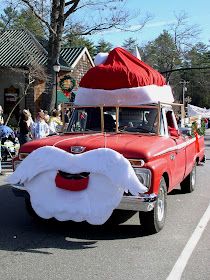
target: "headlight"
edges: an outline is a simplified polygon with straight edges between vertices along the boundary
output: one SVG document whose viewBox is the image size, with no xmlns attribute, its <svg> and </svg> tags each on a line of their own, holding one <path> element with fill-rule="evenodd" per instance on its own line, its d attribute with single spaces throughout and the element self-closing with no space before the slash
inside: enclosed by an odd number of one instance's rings
<svg viewBox="0 0 210 280">
<path fill-rule="evenodd" d="M 143 168 L 134 168 L 134 170 L 140 182 L 149 189 L 151 185 L 151 171 L 149 169 Z"/>
</svg>

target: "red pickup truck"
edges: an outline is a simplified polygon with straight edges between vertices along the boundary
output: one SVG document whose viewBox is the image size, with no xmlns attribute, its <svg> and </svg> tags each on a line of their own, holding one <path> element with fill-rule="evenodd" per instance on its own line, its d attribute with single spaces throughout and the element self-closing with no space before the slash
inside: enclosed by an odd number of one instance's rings
<svg viewBox="0 0 210 280">
<path fill-rule="evenodd" d="M 10 177 L 14 192 L 18 195 L 26 196 L 26 206 L 31 214 L 47 219 L 53 217 L 59 220 L 87 221 L 94 224 L 102 224 L 109 218 L 113 210 L 112 220 L 117 213 L 121 221 L 128 214 L 139 212 L 140 222 L 144 229 L 152 233 L 160 231 L 163 227 L 166 219 L 167 193 L 171 191 L 180 183 L 183 192 L 191 192 L 195 189 L 196 177 L 196 164 L 204 159 L 204 137 L 196 135 L 195 137 L 185 135 L 179 131 L 171 104 L 174 100 L 172 89 L 166 82 L 163 76 L 154 69 L 122 48 L 115 48 L 106 57 L 102 56 L 97 65 L 89 70 L 82 78 L 76 95 L 75 106 L 69 125 L 65 133 L 26 143 L 20 149 L 18 157 L 14 161 L 14 174 Z"/>
<path fill-rule="evenodd" d="M 125 193 L 115 212 L 121 213 L 121 218 L 126 213 L 133 211 L 139 213 L 140 223 L 146 230 L 153 233 L 160 231 L 163 227 L 166 219 L 167 199 L 167 193 L 172 191 L 179 183 L 183 192 L 192 192 L 196 184 L 196 165 L 200 162 L 204 160 L 204 136 L 194 137 L 185 135 L 179 131 L 172 105 L 168 104 L 159 103 L 155 104 L 136 106 L 75 106 L 71 119 L 67 129 L 64 133 L 42 139 L 29 142 L 23 145 L 20 149 L 18 157 L 14 159 L 14 169 L 33 151 L 40 147 L 47 146 L 53 146 L 61 149 L 73 154 L 78 154 L 99 148 L 108 148 L 118 152 L 129 160 L 139 180 L 148 190 L 146 193 L 133 196 L 129 193 Z M 17 184 L 12 186 L 16 195 L 25 196 L 27 208 L 31 214 L 36 215 L 31 207 L 30 200 L 27 193 L 20 185 Z"/>
</svg>

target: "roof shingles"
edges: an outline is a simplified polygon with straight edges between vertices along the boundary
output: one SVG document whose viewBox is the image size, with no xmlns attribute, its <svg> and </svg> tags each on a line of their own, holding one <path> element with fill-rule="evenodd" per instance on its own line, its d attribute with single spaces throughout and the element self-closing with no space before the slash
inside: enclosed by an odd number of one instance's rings
<svg viewBox="0 0 210 280">
<path fill-rule="evenodd" d="M 48 54 L 46 50 L 36 39 L 30 32 L 24 29 L 19 29 L 15 30 L 8 30 L 0 34 L 0 67 L 26 67 L 36 63 L 36 64 L 45 65 L 47 61 Z M 74 48 L 65 48 L 61 50 L 60 63 L 63 70 L 69 71 L 71 67 L 73 67 L 79 56 L 83 53 L 86 48 L 82 47 L 78 47 Z"/>
<path fill-rule="evenodd" d="M 16 30 L 8 30 L 0 34 L 0 67 L 21 67 L 28 66 L 34 63 L 45 64 L 47 60 L 47 52 L 35 38 L 32 34 L 22 29 Z"/>
</svg>

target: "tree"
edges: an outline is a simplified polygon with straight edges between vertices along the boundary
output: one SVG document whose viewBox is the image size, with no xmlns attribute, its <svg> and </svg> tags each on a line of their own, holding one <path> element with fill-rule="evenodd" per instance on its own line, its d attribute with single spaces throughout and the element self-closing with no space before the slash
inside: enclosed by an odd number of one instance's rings
<svg viewBox="0 0 210 280">
<path fill-rule="evenodd" d="M 12 7 L 10 6 L 6 7 L 3 11 L 3 14 L 0 15 L 0 30 L 3 31 L 10 28 L 14 28 L 15 24 L 16 20 L 17 22 L 18 16 L 18 11 Z"/>
<path fill-rule="evenodd" d="M 15 22 L 14 27 L 22 27 L 26 28 L 35 35 L 35 36 L 40 42 L 45 36 L 45 32 L 44 28 L 41 23 L 42 22 L 37 21 L 37 19 L 30 9 L 26 9 L 28 10 L 21 10 Z"/>
<path fill-rule="evenodd" d="M 176 23 L 169 26 L 169 31 L 172 36 L 178 52 L 179 54 L 184 56 L 186 52 L 190 50 L 193 46 L 199 35 L 201 31 L 198 25 L 189 25 L 188 22 L 188 17 L 186 13 L 184 12 L 180 12 L 182 13 L 176 14 L 175 13 Z"/>
<path fill-rule="evenodd" d="M 43 109 L 52 110 L 55 104 L 55 94 L 54 87 L 56 74 L 53 70 L 53 65 L 59 61 L 60 52 L 64 33 L 64 28 L 69 29 L 75 33 L 78 29 L 79 31 L 78 35 L 88 35 L 93 34 L 102 30 L 106 30 L 112 28 L 126 28 L 129 22 L 132 18 L 126 9 L 124 8 L 125 0 L 115 0 L 99 1 L 93 0 L 89 1 L 85 0 L 55 0 L 47 1 L 46 4 L 50 11 L 50 17 L 45 17 L 43 13 L 43 1 L 23 0 L 19 0 L 23 3 L 29 8 L 30 8 L 34 15 L 47 27 L 49 32 L 48 37 L 48 56 L 47 71 L 49 79 L 48 78 L 46 90 L 43 94 L 42 105 Z M 141 29 L 143 25 L 139 25 L 139 29 Z"/>
<path fill-rule="evenodd" d="M 205 69 L 206 67 L 210 67 L 210 58 L 208 48 L 204 43 L 198 43 L 192 47 L 185 55 L 185 60 L 182 66 L 186 69 L 187 67 L 192 69 L 187 71 L 185 70 L 182 74 L 182 78 L 189 82 L 188 89 L 186 94 L 192 98 L 192 104 L 201 107 L 209 107 L 210 101 L 210 92 L 209 73 L 209 69 Z M 201 69 L 195 69 L 199 67 Z"/>
<path fill-rule="evenodd" d="M 82 47 L 86 46 L 92 58 L 95 54 L 95 47 L 93 42 L 87 39 L 83 36 L 71 34 L 70 33 L 66 35 L 65 34 L 65 38 L 64 36 L 62 47 L 79 47 L 84 46 Z"/>
<path fill-rule="evenodd" d="M 42 25 L 37 19 L 30 9 L 25 9 L 27 10 L 21 9 L 20 11 L 11 6 L 9 6 L 4 9 L 4 13 L 0 15 L 0 30 L 2 30 L 3 31 L 7 29 L 24 28 L 28 30 L 34 34 L 38 40 L 42 40 L 43 39 L 45 35 L 45 31 L 43 26 Z"/>
<path fill-rule="evenodd" d="M 98 41 L 98 44 L 95 48 L 95 55 L 98 53 L 102 52 L 107 53 L 105 52 L 110 52 L 111 48 L 112 50 L 112 45 L 111 43 L 106 41 L 103 39 L 102 39 Z"/>
<path fill-rule="evenodd" d="M 134 53 L 134 52 L 136 48 L 137 46 L 138 48 L 137 40 L 131 37 L 130 37 L 124 41 L 122 45 L 122 47 L 129 51 L 129 52 Z"/>
<path fill-rule="evenodd" d="M 147 62 L 148 64 L 152 66 L 160 72 L 164 72 L 169 71 L 176 67 L 180 66 L 181 62 L 178 51 L 177 50 L 172 35 L 170 35 L 168 31 L 163 31 L 158 37 L 158 38 L 153 41 L 148 43 L 144 48 L 143 51 L 143 60 Z M 169 80 L 171 75 L 170 71 L 165 75 L 167 83 Z"/>
</svg>

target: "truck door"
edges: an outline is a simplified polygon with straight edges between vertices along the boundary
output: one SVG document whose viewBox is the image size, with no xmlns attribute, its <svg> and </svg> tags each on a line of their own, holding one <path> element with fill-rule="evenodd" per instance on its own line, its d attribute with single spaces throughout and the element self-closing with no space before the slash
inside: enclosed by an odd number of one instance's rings
<svg viewBox="0 0 210 280">
<path fill-rule="evenodd" d="M 174 186 L 181 182 L 183 179 L 185 173 L 186 163 L 186 143 L 185 138 L 181 136 L 178 132 L 178 128 L 174 113 L 171 109 L 166 112 L 167 128 L 168 132 L 168 136 L 174 141 L 174 150 L 173 147 L 170 156 L 169 163 L 171 167 L 171 175 L 172 185 Z"/>
</svg>

